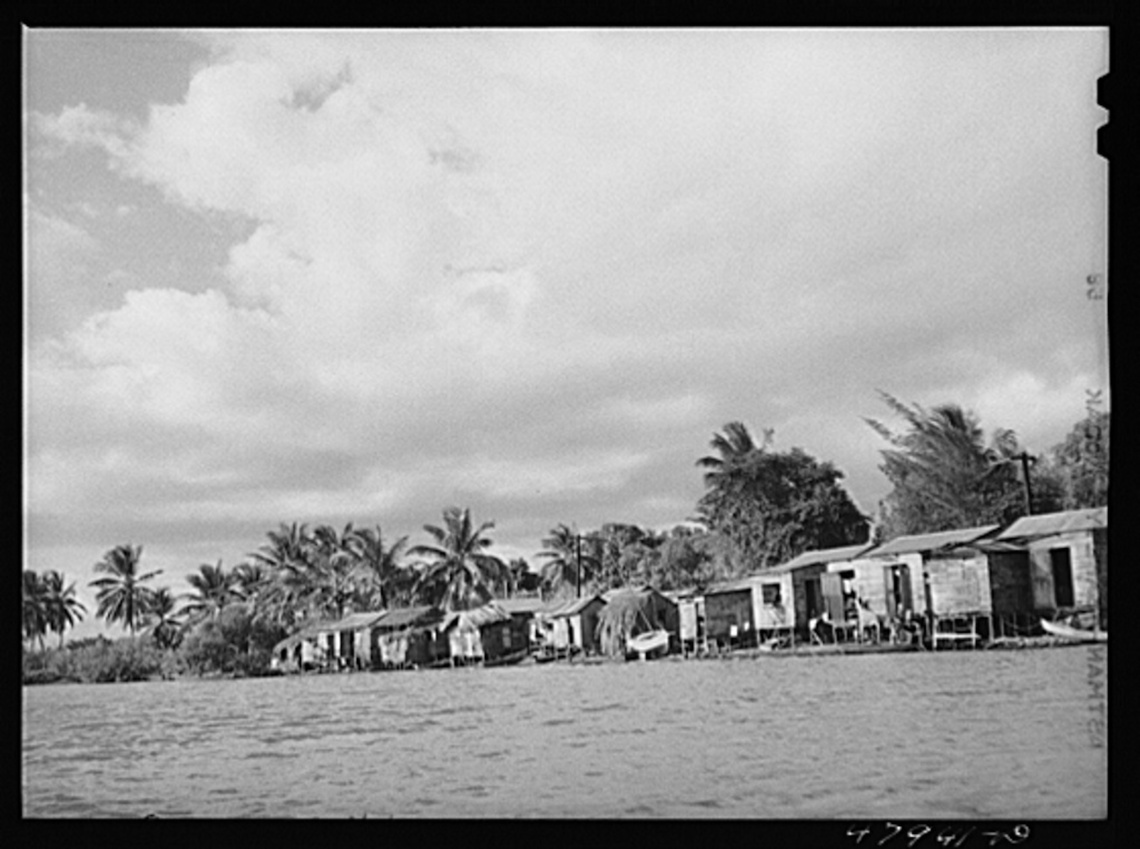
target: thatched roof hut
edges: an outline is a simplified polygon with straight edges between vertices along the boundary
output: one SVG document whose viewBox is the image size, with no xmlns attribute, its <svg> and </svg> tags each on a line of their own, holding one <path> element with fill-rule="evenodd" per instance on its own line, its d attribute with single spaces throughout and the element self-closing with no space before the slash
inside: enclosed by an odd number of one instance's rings
<svg viewBox="0 0 1140 849">
<path fill-rule="evenodd" d="M 678 633 L 678 607 L 675 603 L 650 586 L 637 589 L 625 589 L 606 594 L 607 602 L 598 615 L 597 634 L 601 649 L 605 653 L 611 655 L 624 655 L 627 650 L 627 642 L 630 637 L 653 630 L 666 630 L 673 634 Z"/>
</svg>

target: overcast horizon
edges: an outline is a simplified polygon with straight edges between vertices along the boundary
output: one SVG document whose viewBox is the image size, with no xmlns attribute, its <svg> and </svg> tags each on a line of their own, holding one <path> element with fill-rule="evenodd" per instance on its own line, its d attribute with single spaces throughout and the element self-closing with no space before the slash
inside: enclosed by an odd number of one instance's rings
<svg viewBox="0 0 1140 849">
<path fill-rule="evenodd" d="M 494 523 L 495 553 L 540 567 L 541 539 L 559 522 L 590 530 L 610 521 L 667 529 L 693 516 L 710 437 L 734 419 L 838 466 L 859 509 L 870 516 L 890 487 L 878 468 L 883 441 L 862 419 L 896 424 L 876 390 L 928 407 L 953 402 L 977 413 L 986 432 L 1011 427 L 1031 453 L 1047 452 L 1083 417 L 1089 389 L 1109 397 L 1105 301 L 1086 298 L 1086 277 L 1107 272 L 1107 166 L 1096 154 L 1096 78 L 1109 70 L 1106 29 L 648 30 L 203 31 L 25 30 L 25 568 L 62 570 L 89 610 L 71 636 L 97 634 L 91 566 L 116 544 L 143 545 L 143 565 L 177 593 L 203 562 L 235 566 L 281 523 L 381 525 L 387 537 L 426 541 L 422 528 L 453 504 Z"/>
</svg>

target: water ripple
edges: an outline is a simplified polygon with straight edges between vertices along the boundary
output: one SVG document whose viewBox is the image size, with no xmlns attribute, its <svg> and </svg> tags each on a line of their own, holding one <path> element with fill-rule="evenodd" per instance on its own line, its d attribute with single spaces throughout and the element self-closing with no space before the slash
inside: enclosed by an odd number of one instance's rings
<svg viewBox="0 0 1140 849">
<path fill-rule="evenodd" d="M 525 817 L 836 817 L 858 814 L 917 818 L 1096 817 L 1106 811 L 1107 753 L 1088 738 L 1088 654 L 1079 648 L 1061 651 L 949 653 L 863 657 L 587 665 L 224 681 L 184 681 L 142 685 L 66 685 L 23 688 L 23 804 L 26 817 L 195 816 L 218 817 L 396 816 Z"/>
</svg>

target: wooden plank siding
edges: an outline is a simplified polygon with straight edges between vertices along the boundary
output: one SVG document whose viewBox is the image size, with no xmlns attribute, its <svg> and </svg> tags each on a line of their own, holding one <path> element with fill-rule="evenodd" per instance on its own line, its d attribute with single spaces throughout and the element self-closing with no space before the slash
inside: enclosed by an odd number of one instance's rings
<svg viewBox="0 0 1140 849">
<path fill-rule="evenodd" d="M 1054 584 L 1052 551 L 1068 551 L 1071 572 L 1073 607 L 1098 607 L 1098 583 L 1106 585 L 1106 580 L 1098 581 L 1098 568 L 1093 531 L 1077 531 L 1028 541 L 1025 545 L 1029 552 L 1032 579 L 1034 608 L 1039 612 L 1053 614 L 1058 608 L 1058 588 Z M 1102 567 L 1100 572 L 1105 573 L 1106 569 Z"/>
<path fill-rule="evenodd" d="M 1108 614 L 1107 548 L 1107 528 L 1098 528 L 1092 530 L 1094 557 L 1096 564 L 1098 603 L 1100 615 L 1101 626 L 1107 628 Z"/>
<path fill-rule="evenodd" d="M 930 590 L 931 612 L 937 616 L 988 615 L 992 612 L 992 597 L 987 556 L 981 551 L 966 551 L 938 555 L 927 559 L 926 568 Z"/>
<path fill-rule="evenodd" d="M 924 614 L 927 608 L 923 572 L 923 559 L 920 553 L 913 552 L 881 557 L 869 557 L 829 563 L 827 568 L 829 573 L 854 573 L 849 584 L 856 594 L 865 600 L 872 611 L 888 618 L 894 613 L 893 605 L 888 602 L 888 587 L 887 570 L 896 566 L 905 566 L 909 579 L 909 598 L 916 615 Z"/>
<path fill-rule="evenodd" d="M 730 639 L 740 639 L 745 632 L 751 631 L 754 618 L 751 590 L 747 588 L 738 591 L 707 593 L 705 597 L 705 611 L 706 631 L 709 638 L 725 643 Z M 735 636 L 732 635 L 735 628 Z"/>
<path fill-rule="evenodd" d="M 769 576 L 759 575 L 750 581 L 752 586 L 753 620 L 758 631 L 782 630 L 794 628 L 796 620 L 794 598 L 794 582 L 790 573 Z"/>
<path fill-rule="evenodd" d="M 804 630 L 813 615 L 819 615 L 823 613 L 823 608 L 815 611 L 809 610 L 808 584 L 814 581 L 819 592 L 819 605 L 825 604 L 822 592 L 822 576 L 827 570 L 827 563 L 821 563 L 805 566 L 790 572 L 792 583 L 793 611 L 793 622 L 797 630 Z"/>
</svg>

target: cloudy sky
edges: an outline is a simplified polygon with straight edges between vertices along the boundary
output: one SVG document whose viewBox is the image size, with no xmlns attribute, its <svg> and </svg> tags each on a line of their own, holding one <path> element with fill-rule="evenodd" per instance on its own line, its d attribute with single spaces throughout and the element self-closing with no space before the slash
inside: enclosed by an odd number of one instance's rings
<svg viewBox="0 0 1140 849">
<path fill-rule="evenodd" d="M 985 428 L 1013 427 L 1032 451 L 1047 450 L 1081 417 L 1088 389 L 1108 389 L 1104 304 L 1086 297 L 1086 276 L 1106 270 L 1106 166 L 1095 156 L 1095 80 L 1109 67 L 1105 30 L 239 31 L 42 30 L 25 31 L 25 464 L 26 568 L 63 570 L 93 611 L 90 566 L 117 543 L 143 544 L 143 562 L 177 592 L 202 562 L 236 564 L 281 522 L 376 524 L 413 540 L 452 503 L 494 522 L 499 554 L 532 557 L 557 522 L 589 528 L 614 520 L 667 528 L 689 517 L 703 487 L 694 462 L 728 420 L 775 430 L 777 449 L 798 446 L 841 467 L 854 500 L 869 514 L 889 487 L 877 467 L 881 441 L 861 419 L 887 415 L 875 389 L 927 406 L 952 400 L 978 412 Z"/>
</svg>

